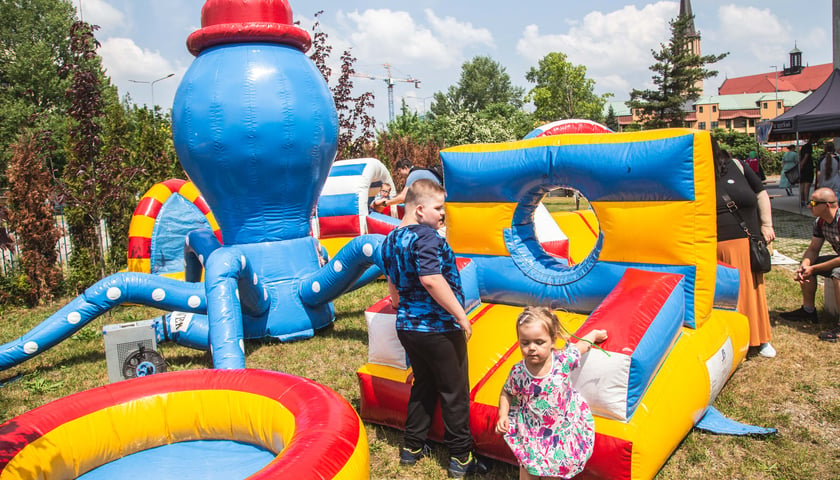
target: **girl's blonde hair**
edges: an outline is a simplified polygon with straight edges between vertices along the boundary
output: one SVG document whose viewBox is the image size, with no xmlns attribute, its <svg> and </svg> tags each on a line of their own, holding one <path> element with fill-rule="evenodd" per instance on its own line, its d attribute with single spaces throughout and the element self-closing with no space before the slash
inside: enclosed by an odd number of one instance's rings
<svg viewBox="0 0 840 480">
<path fill-rule="evenodd" d="M 541 307 L 527 306 L 517 318 L 517 335 L 520 326 L 535 322 L 541 323 L 554 343 L 559 336 L 565 339 L 566 337 L 560 325 L 558 318 L 549 308 Z"/>
</svg>

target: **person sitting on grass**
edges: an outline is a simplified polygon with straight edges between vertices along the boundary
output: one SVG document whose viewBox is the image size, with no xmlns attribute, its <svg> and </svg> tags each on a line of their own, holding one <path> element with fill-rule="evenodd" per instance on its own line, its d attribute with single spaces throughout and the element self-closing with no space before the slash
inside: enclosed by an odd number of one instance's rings
<svg viewBox="0 0 840 480">
<path fill-rule="evenodd" d="M 817 274 L 829 279 L 834 283 L 835 303 L 840 306 L 840 298 L 836 298 L 840 292 L 840 220 L 840 213 L 835 192 L 830 188 L 818 188 L 812 195 L 808 205 L 813 215 L 817 217 L 814 223 L 811 242 L 804 255 L 800 266 L 796 271 L 794 279 L 800 284 L 803 297 L 803 304 L 799 309 L 781 314 L 782 319 L 795 322 L 804 321 L 815 323 L 819 321 L 815 306 L 815 296 L 817 288 Z M 819 339 L 827 341 L 836 341 L 840 335 L 840 324 L 831 329 L 819 334 Z M 818 255 L 826 239 L 837 254 L 831 255 Z"/>
</svg>

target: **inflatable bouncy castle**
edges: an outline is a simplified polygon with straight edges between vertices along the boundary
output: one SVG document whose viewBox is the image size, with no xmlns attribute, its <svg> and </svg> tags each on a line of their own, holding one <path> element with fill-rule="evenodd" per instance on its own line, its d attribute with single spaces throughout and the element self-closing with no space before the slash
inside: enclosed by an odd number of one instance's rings
<svg viewBox="0 0 840 480">
<path fill-rule="evenodd" d="M 335 254 L 353 238 L 363 234 L 374 233 L 379 234 L 386 233 L 399 223 L 399 211 L 396 206 L 388 207 L 386 212 L 378 213 L 369 211 L 369 206 L 384 183 L 391 185 L 391 196 L 396 195 L 396 187 L 390 173 L 385 165 L 375 158 L 358 159 L 338 160 L 333 163 L 317 204 L 312 231 L 314 237 L 318 239 L 329 255 Z"/>
<path fill-rule="evenodd" d="M 459 260 L 474 335 L 468 344 L 472 408 L 470 421 L 478 453 L 514 463 L 511 452 L 493 429 L 496 421 L 498 398 L 510 367 L 520 359 L 514 322 L 523 305 L 541 305 L 556 309 L 565 328 L 580 337 L 593 329 L 606 329 L 610 336 L 600 349 L 589 350 L 576 373 L 575 384 L 592 407 L 596 423 L 596 447 L 584 474 L 586 478 L 621 479 L 651 479 L 717 396 L 727 379 L 746 355 L 748 340 L 747 319 L 734 311 L 714 308 L 715 303 L 732 308 L 732 275 L 726 284 L 717 285 L 714 177 L 710 138 L 707 132 L 675 129 L 648 132 L 548 136 L 508 143 L 461 146 L 441 152 L 447 189 L 447 238 Z M 364 420 L 402 428 L 412 375 L 394 332 L 394 314 L 385 298 L 367 311 L 370 341 L 369 362 L 357 371 L 362 394 L 360 414 Z M 574 187 L 589 199 L 600 230 L 589 256 L 571 266 L 545 253 L 535 236 L 534 210 L 545 194 L 558 187 Z M 439 439 L 443 428 L 438 418 L 431 435 Z"/>
</svg>

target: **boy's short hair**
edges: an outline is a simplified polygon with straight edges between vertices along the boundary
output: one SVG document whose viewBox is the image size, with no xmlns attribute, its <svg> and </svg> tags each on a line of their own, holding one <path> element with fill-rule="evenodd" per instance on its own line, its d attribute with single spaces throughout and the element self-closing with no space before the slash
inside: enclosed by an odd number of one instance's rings
<svg viewBox="0 0 840 480">
<path fill-rule="evenodd" d="M 395 169 L 398 170 L 408 168 L 409 170 L 412 166 L 412 165 L 411 161 L 406 158 L 401 158 L 396 162 L 395 166 Z"/>
<path fill-rule="evenodd" d="M 418 179 L 411 184 L 406 192 L 405 203 L 407 205 L 419 205 L 433 196 L 437 194 L 446 195 L 446 190 L 438 183 L 429 179 Z"/>
</svg>

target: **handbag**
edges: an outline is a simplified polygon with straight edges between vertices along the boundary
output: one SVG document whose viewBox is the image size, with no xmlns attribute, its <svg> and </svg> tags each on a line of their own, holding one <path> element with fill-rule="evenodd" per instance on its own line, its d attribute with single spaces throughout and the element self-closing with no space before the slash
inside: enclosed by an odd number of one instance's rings
<svg viewBox="0 0 840 480">
<path fill-rule="evenodd" d="M 793 185 L 798 184 L 800 179 L 800 174 L 798 166 L 794 168 L 785 172 L 784 174 L 790 184 Z"/>
<path fill-rule="evenodd" d="M 738 211 L 738 207 L 728 194 L 723 194 L 721 198 L 723 199 L 730 213 L 738 220 L 740 228 L 746 233 L 749 240 L 750 250 L 750 261 L 752 273 L 767 273 L 772 269 L 771 255 L 765 241 L 760 235 L 756 236 L 751 234 L 745 222 Z"/>
</svg>

